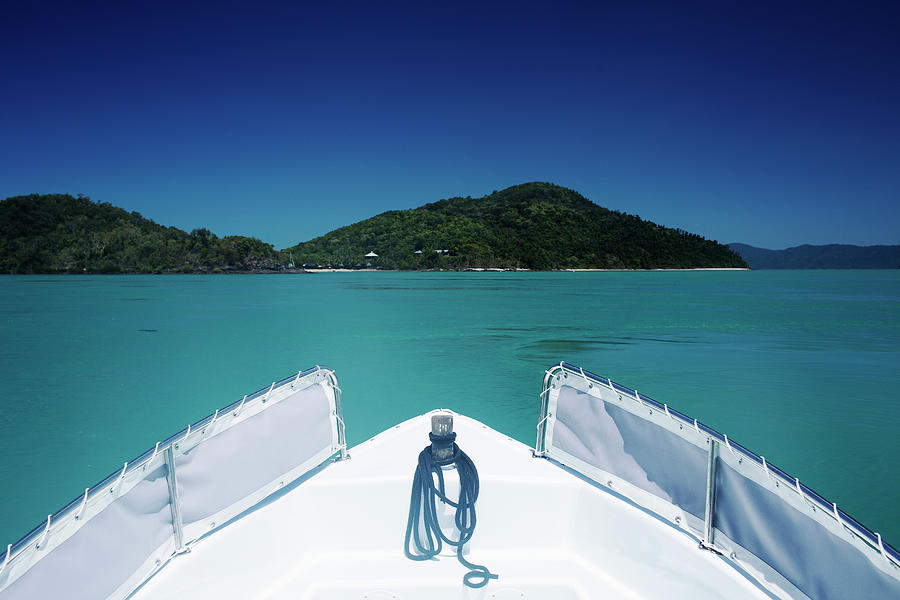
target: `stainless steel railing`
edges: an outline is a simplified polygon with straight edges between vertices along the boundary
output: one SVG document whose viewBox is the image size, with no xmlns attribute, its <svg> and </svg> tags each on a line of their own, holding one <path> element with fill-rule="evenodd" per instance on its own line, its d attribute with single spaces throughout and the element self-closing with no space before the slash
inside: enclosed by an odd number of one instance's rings
<svg viewBox="0 0 900 600">
<path fill-rule="evenodd" d="M 746 573 L 755 573 L 761 585 L 798 598 L 835 597 L 900 597 L 900 554 L 881 538 L 817 493 L 772 464 L 724 435 L 669 407 L 631 389 L 567 363 L 560 363 L 544 373 L 535 453 L 576 470 L 591 481 L 611 489 L 697 538 L 701 548 L 721 554 Z M 842 563 L 842 571 L 833 569 L 834 559 Z"/>
<path fill-rule="evenodd" d="M 43 597 L 96 598 L 123 598 L 175 556 L 190 549 L 190 545 L 266 497 L 330 459 L 346 457 L 346 438 L 337 379 L 333 372 L 316 366 L 276 382 L 216 411 L 152 447 L 73 500 L 0 554 L 0 600 Z"/>
</svg>

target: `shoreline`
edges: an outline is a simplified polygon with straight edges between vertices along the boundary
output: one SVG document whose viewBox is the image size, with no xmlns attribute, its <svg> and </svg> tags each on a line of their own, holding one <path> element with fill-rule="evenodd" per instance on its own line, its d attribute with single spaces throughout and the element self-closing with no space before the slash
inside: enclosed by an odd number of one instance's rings
<svg viewBox="0 0 900 600">
<path fill-rule="evenodd" d="M 346 273 L 369 272 L 402 273 L 433 272 L 463 273 L 467 272 L 490 273 L 519 272 L 674 272 L 697 271 L 751 271 L 751 268 L 735 267 L 700 267 L 696 268 L 651 268 L 647 269 L 627 268 L 614 268 L 610 269 L 592 268 L 573 268 L 538 270 L 522 269 L 477 268 L 457 269 L 425 270 L 401 270 L 379 269 L 314 269 L 290 271 L 292 273 L 307 273 L 311 274 L 322 273 Z M 259 271 L 259 273 L 284 273 L 288 271 Z"/>
<path fill-rule="evenodd" d="M 209 271 L 198 271 L 187 273 L 175 271 L 152 273 L 129 271 L 111 273 L 89 272 L 10 273 L 0 273 L 0 275 L 26 275 L 74 276 L 157 275 L 252 275 L 261 274 L 294 275 L 328 273 L 424 273 L 429 272 L 462 273 L 470 272 L 485 273 L 526 272 L 532 273 L 553 272 L 664 272 L 711 271 L 751 271 L 753 268 L 729 267 L 699 267 L 697 268 L 651 268 L 647 269 L 627 268 L 614 268 L 610 269 L 592 268 L 575 268 L 536 270 L 526 269 L 476 268 L 458 269 L 416 270 L 381 269 L 368 268 L 362 269 L 278 269 L 229 270 L 216 273 Z"/>
<path fill-rule="evenodd" d="M 638 269 L 621 268 L 615 269 L 561 269 L 558 271 L 575 272 L 593 272 L 616 271 L 676 271 L 674 272 L 683 271 L 749 271 L 753 269 L 747 267 L 699 267 L 695 268 L 660 268 Z"/>
</svg>

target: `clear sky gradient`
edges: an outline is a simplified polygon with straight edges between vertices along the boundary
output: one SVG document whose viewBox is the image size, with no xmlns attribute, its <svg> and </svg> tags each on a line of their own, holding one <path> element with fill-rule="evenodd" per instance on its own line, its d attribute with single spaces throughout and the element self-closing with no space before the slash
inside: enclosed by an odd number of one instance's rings
<svg viewBox="0 0 900 600">
<path fill-rule="evenodd" d="M 549 181 L 575 189 L 598 204 L 719 240 L 779 249 L 804 243 L 899 244 L 900 232 L 900 3 L 797 4 L 788 2 L 546 3 L 221 2 L 202 4 L 130 1 L 124 2 L 5 2 L 0 17 L 0 197 L 31 193 L 81 193 L 187 230 L 205 226 L 220 235 L 253 235 L 282 248 L 387 210 L 409 208 L 450 196 L 480 196 L 524 181 Z"/>
</svg>

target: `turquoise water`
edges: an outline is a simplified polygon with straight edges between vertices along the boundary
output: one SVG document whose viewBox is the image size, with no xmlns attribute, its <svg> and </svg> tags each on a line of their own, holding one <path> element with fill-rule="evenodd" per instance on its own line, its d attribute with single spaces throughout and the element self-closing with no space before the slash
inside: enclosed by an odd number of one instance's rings
<svg viewBox="0 0 900 600">
<path fill-rule="evenodd" d="M 637 389 L 725 433 L 803 481 L 894 544 L 900 544 L 900 484 L 896 444 L 900 424 L 900 271 L 758 271 L 750 272 L 438 273 L 358 273 L 305 275 L 0 277 L 0 544 L 11 543 L 79 493 L 155 443 L 223 405 L 302 368 L 320 364 L 335 369 L 341 383 L 349 442 L 358 443 L 395 423 L 437 407 L 447 407 L 480 420 L 528 444 L 533 444 L 543 369 L 563 359 Z"/>
</svg>

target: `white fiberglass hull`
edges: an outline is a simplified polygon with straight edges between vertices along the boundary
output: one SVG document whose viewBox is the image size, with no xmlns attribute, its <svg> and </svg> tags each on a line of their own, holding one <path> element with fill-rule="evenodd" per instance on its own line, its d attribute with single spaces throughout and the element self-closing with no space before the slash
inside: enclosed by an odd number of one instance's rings
<svg viewBox="0 0 900 600">
<path fill-rule="evenodd" d="M 480 495 L 468 462 L 451 450 L 461 471 L 444 466 L 448 499 L 460 496 L 458 473 L 466 474 L 465 496 L 476 499 L 477 526 L 461 557 L 500 576 L 479 588 L 450 546 L 432 560 L 411 560 L 405 553 L 411 491 L 420 451 L 429 444 L 430 413 L 404 422 L 351 449 L 348 455 L 338 382 L 333 371 L 316 367 L 277 382 L 220 409 L 147 450 L 77 498 L 7 549 L 0 562 L 0 600 L 67 597 L 73 600 L 240 599 L 330 600 L 522 598 L 585 599 L 770 598 L 790 600 L 900 599 L 900 554 L 881 538 L 799 481 L 723 434 L 633 390 L 563 362 L 545 371 L 535 450 L 466 417 L 455 416 L 456 443 L 474 462 L 480 476 Z M 424 453 L 417 483 L 427 482 L 430 460 L 443 458 L 453 440 L 437 420 L 434 453 Z M 454 509 L 438 502 L 433 517 L 425 494 L 424 522 L 438 521 L 453 538 Z M 428 538 L 421 528 L 417 554 L 429 552 Z M 461 517 L 459 524 L 468 533 L 473 522 Z"/>
<path fill-rule="evenodd" d="M 467 417 L 456 416 L 457 443 L 475 462 L 481 479 L 477 527 L 466 556 L 500 576 L 481 589 L 469 589 L 461 582 L 465 571 L 450 548 L 434 561 L 414 562 L 404 557 L 403 548 L 412 477 L 418 453 L 428 444 L 429 415 L 423 415 L 390 429 L 350 450 L 351 460 L 338 461 L 192 546 L 191 552 L 178 556 L 134 594 L 134 600 L 199 598 L 232 599 L 364 599 L 552 598 L 556 599 L 619 598 L 769 598 L 718 555 L 699 549 L 697 540 L 604 489 L 596 487 L 551 462 L 532 457 L 532 449 Z"/>
</svg>

